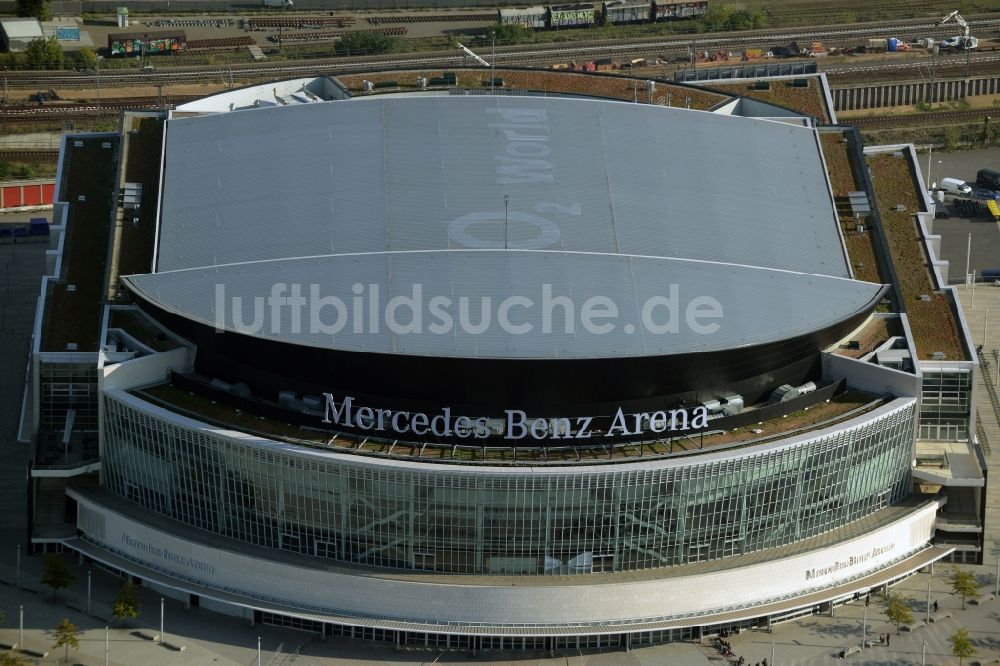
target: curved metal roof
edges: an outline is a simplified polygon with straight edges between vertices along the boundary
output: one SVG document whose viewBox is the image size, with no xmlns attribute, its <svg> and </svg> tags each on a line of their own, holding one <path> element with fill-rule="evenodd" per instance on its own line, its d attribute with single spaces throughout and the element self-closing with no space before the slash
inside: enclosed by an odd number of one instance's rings
<svg viewBox="0 0 1000 666">
<path fill-rule="evenodd" d="M 454 334 L 393 333 L 381 311 L 379 330 L 355 316 L 348 327 L 332 335 L 293 325 L 291 309 L 266 305 L 259 327 L 243 327 L 243 332 L 308 345 L 387 353 L 514 358 L 589 357 L 680 353 L 745 346 L 821 328 L 872 305 L 880 286 L 851 280 L 816 133 L 802 126 L 681 109 L 590 99 L 452 96 L 338 101 L 171 120 L 168 125 L 156 273 L 127 279 L 146 298 L 182 315 L 237 331 L 232 297 L 240 297 L 246 322 L 254 323 L 253 299 L 271 296 L 276 285 L 297 285 L 301 296 L 336 296 L 349 311 L 376 292 L 382 308 L 420 286 L 424 316 L 429 317 L 433 297 L 452 299 Z M 704 312 L 719 304 L 724 314 L 712 335 L 689 330 L 658 332 L 676 290 L 678 317 L 696 296 Z M 545 333 L 541 303 L 545 284 L 551 297 L 571 298 L 577 326 Z M 609 299 L 618 313 L 612 332 L 583 332 L 581 312 L 590 298 Z M 483 333 L 468 333 L 455 324 L 463 297 L 472 331 L 484 298 L 491 299 L 493 326 Z M 520 299 L 509 308 L 511 324 L 531 324 L 529 332 L 513 332 L 498 327 L 499 305 L 508 297 Z M 646 326 L 641 319 L 645 304 L 656 321 Z"/>
<path fill-rule="evenodd" d="M 830 326 L 863 309 L 874 307 L 884 288 L 879 285 L 840 278 L 753 267 L 669 258 L 532 250 L 445 250 L 321 256 L 237 264 L 126 277 L 139 294 L 163 308 L 217 328 L 296 344 L 364 352 L 487 358 L 587 358 L 661 355 L 722 350 L 787 338 Z"/>
</svg>

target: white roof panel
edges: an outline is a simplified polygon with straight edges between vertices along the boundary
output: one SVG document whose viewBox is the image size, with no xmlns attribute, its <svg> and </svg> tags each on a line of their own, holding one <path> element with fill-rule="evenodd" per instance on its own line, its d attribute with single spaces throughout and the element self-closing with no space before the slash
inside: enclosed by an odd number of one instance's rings
<svg viewBox="0 0 1000 666">
<path fill-rule="evenodd" d="M 316 103 L 172 120 L 168 123 L 163 198 L 159 227 L 157 275 L 133 278 L 132 284 L 155 302 L 197 319 L 211 319 L 210 286 L 223 279 L 230 295 L 266 296 L 273 283 L 378 285 L 382 295 L 406 295 L 418 281 L 429 295 L 461 294 L 471 299 L 536 293 L 542 283 L 585 298 L 602 294 L 614 300 L 623 317 L 636 317 L 652 288 L 669 288 L 672 280 L 688 293 L 713 294 L 732 313 L 746 311 L 730 332 L 712 339 L 579 336 L 558 340 L 506 335 L 416 339 L 385 334 L 318 338 L 284 331 L 277 337 L 305 344 L 399 353 L 529 357 L 671 353 L 752 344 L 846 317 L 871 303 L 879 287 L 851 281 L 816 133 L 809 128 L 757 119 L 721 116 L 699 111 L 592 99 L 470 96 L 398 97 Z"/>
</svg>

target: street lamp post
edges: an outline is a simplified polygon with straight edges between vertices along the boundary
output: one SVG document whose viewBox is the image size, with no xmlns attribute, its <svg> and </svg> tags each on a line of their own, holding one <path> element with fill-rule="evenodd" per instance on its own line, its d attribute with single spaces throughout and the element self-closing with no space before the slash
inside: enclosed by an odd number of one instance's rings
<svg viewBox="0 0 1000 666">
<path fill-rule="evenodd" d="M 100 76 L 100 64 L 103 57 L 97 54 L 96 59 L 96 87 L 97 109 L 99 120 L 102 115 Z"/>
<path fill-rule="evenodd" d="M 92 609 L 91 598 L 91 592 L 92 588 L 91 583 L 91 571 L 87 571 L 87 611 L 88 615 L 92 614 L 91 609 Z"/>
<path fill-rule="evenodd" d="M 967 259 L 966 263 L 965 278 L 967 282 L 970 270 L 971 248 L 972 234 L 969 232 L 967 242 Z"/>
<path fill-rule="evenodd" d="M 258 636 L 257 643 L 257 666 L 262 666 L 261 647 L 261 638 L 262 637 Z"/>
<path fill-rule="evenodd" d="M 922 643 L 922 660 L 921 662 L 922 666 L 926 666 L 926 655 L 927 643 L 925 639 Z"/>
<path fill-rule="evenodd" d="M 933 145 L 929 149 L 927 163 L 927 188 L 930 192 L 931 184 L 931 161 L 933 153 Z"/>
<path fill-rule="evenodd" d="M 19 623 L 18 646 L 18 650 L 22 652 L 24 648 L 23 641 L 23 635 L 24 617 L 23 604 L 19 608 Z"/>
<path fill-rule="evenodd" d="M 160 626 L 159 641 L 162 645 L 164 638 L 164 599 L 165 598 L 161 597 L 160 602 Z"/>
<path fill-rule="evenodd" d="M 105 652 L 104 665 L 109 666 L 109 628 L 106 624 L 105 631 Z"/>
<path fill-rule="evenodd" d="M 986 308 L 984 322 L 983 343 L 983 347 L 985 347 L 987 343 L 988 323 L 988 319 L 990 311 L 989 307 Z"/>
<path fill-rule="evenodd" d="M 926 623 L 929 627 L 930 623 L 931 601 L 931 583 L 928 579 L 927 591 L 926 616 Z"/>
<path fill-rule="evenodd" d="M 864 608 L 863 620 L 862 635 L 861 649 L 864 650 L 866 646 L 866 644 L 867 615 L 868 607 L 867 602 Z"/>
</svg>

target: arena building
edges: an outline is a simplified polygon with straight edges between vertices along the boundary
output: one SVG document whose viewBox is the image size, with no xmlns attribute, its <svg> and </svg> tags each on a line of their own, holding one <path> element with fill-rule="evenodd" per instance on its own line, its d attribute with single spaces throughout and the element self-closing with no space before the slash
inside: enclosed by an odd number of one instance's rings
<svg viewBox="0 0 1000 666">
<path fill-rule="evenodd" d="M 569 94 L 455 94 L 461 90 L 367 94 L 328 78 L 233 91 L 165 114 L 126 114 L 120 134 L 67 136 L 60 161 L 55 249 L 41 289 L 23 431 L 32 435 L 33 549 L 68 549 L 185 601 L 249 619 L 407 645 L 470 649 L 622 647 L 677 640 L 819 612 L 945 559 L 981 562 L 984 465 L 972 431 L 974 348 L 932 242 L 909 240 L 933 295 L 923 300 L 951 334 L 941 347 L 910 321 L 908 285 L 887 241 L 893 232 L 864 164 L 883 159 L 913 185 L 921 180 L 911 146 L 863 153 L 857 134 L 771 104 L 723 95 L 709 108 L 682 108 Z M 933 203 L 916 188 L 916 210 L 892 208 L 932 237 Z M 829 170 L 847 165 L 858 187 L 846 198 L 834 191 Z M 869 244 L 879 270 L 859 260 L 859 243 Z"/>
</svg>

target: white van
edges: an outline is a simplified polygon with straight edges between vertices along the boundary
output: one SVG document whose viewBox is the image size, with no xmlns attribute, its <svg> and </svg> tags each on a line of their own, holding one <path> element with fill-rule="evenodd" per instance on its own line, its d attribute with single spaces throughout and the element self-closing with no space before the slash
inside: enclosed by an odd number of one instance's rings
<svg viewBox="0 0 1000 666">
<path fill-rule="evenodd" d="M 939 187 L 947 193 L 955 195 L 968 195 L 972 193 L 972 187 L 962 180 L 954 178 L 943 178 L 940 182 Z"/>
</svg>

